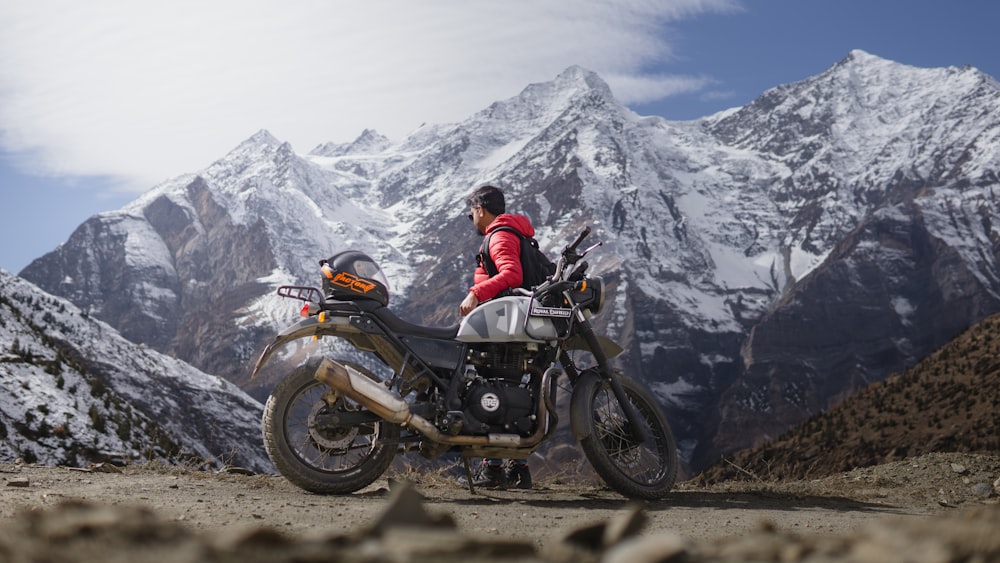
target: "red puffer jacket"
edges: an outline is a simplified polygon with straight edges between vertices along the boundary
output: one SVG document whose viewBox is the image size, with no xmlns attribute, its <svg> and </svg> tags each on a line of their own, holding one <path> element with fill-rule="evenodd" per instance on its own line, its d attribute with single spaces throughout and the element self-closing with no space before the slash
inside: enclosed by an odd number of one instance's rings
<svg viewBox="0 0 1000 563">
<path fill-rule="evenodd" d="M 497 232 L 491 237 L 489 252 L 490 256 L 497 267 L 498 274 L 491 278 L 482 265 L 477 266 L 474 276 L 474 286 L 469 289 L 480 302 L 493 298 L 504 289 L 520 287 L 523 279 L 523 274 L 520 261 L 520 253 L 521 245 L 520 238 L 512 232 L 503 230 Z M 512 214 L 500 214 L 487 228 L 487 234 L 502 226 L 512 227 L 524 235 L 529 237 L 534 236 L 535 231 L 528 218 L 522 215 Z"/>
</svg>

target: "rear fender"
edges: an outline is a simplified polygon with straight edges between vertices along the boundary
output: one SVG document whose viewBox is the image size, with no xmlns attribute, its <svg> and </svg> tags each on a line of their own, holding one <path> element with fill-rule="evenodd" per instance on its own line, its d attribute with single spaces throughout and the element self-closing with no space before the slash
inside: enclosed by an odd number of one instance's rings
<svg viewBox="0 0 1000 563">
<path fill-rule="evenodd" d="M 334 316 L 321 322 L 316 314 L 303 319 L 283 329 L 268 346 L 266 346 L 256 363 L 250 379 L 254 380 L 262 367 L 278 349 L 292 341 L 306 337 L 330 335 L 343 335 L 343 333 L 354 333 L 359 332 L 352 327 L 346 318 Z"/>
</svg>

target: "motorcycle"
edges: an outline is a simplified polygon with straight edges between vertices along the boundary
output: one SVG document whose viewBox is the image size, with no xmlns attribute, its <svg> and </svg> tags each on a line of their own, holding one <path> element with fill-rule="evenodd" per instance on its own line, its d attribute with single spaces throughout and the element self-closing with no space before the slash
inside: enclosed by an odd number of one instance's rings
<svg viewBox="0 0 1000 563">
<path fill-rule="evenodd" d="M 675 482 L 678 464 L 675 440 L 663 411 L 647 388 L 608 364 L 623 348 L 593 330 L 591 319 L 603 309 L 606 288 L 600 276 L 588 276 L 585 256 L 603 243 L 576 251 L 591 230 L 588 226 L 561 253 L 553 274 L 539 286 L 482 303 L 453 327 L 425 327 L 400 319 L 388 306 L 388 285 L 379 265 L 363 252 L 348 250 L 321 262 L 323 287 L 281 286 L 276 290 L 280 296 L 304 301 L 301 320 L 285 329 L 264 350 L 254 368 L 252 379 L 278 348 L 300 337 L 338 337 L 386 365 L 384 377 L 353 361 L 319 358 L 304 362 L 281 379 L 268 398 L 261 421 L 266 452 L 280 473 L 297 487 L 320 494 L 348 494 L 368 486 L 387 470 L 397 453 L 415 450 L 430 459 L 455 451 L 464 459 L 470 490 L 474 493 L 469 458 L 526 458 L 552 436 L 558 422 L 556 411 L 557 381 L 564 377 L 572 389 L 568 413 L 573 434 L 596 473 L 613 489 L 628 498 L 659 499 L 667 494 Z M 593 365 L 578 366 L 570 352 L 587 351 Z"/>
</svg>

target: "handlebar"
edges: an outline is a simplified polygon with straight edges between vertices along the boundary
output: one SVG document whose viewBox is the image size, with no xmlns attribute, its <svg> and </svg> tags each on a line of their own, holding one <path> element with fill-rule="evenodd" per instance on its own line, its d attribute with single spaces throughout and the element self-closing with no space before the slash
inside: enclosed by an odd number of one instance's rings
<svg viewBox="0 0 1000 563">
<path fill-rule="evenodd" d="M 578 236 L 574 242 L 569 245 L 563 250 L 562 254 L 565 255 L 569 254 L 574 253 L 576 249 L 579 245 L 586 237 L 590 235 L 591 231 L 590 226 L 587 226 Z"/>
<path fill-rule="evenodd" d="M 592 231 L 590 226 L 586 226 L 573 242 L 564 248 L 559 259 L 556 264 L 556 270 L 547 280 L 534 289 L 534 296 L 542 295 L 557 290 L 561 291 L 572 286 L 575 282 L 570 282 L 569 286 L 563 287 L 562 280 L 564 274 L 565 268 L 579 262 L 585 255 L 598 246 L 600 246 L 604 243 L 599 242 L 587 249 L 582 254 L 577 252 L 577 248 L 586 237 L 590 235 Z M 581 273 L 587 269 L 585 261 L 582 266 L 575 269 L 573 273 Z"/>
</svg>

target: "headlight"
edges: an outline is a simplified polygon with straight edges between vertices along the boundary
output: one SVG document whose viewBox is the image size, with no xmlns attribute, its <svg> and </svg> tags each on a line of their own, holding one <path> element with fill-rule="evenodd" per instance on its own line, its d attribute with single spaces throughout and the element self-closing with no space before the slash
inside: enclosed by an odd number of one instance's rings
<svg viewBox="0 0 1000 563">
<path fill-rule="evenodd" d="M 605 288 L 602 278 L 598 277 L 590 277 L 583 280 L 580 289 L 574 290 L 570 293 L 575 303 L 597 315 L 603 309 L 605 296 Z"/>
</svg>

